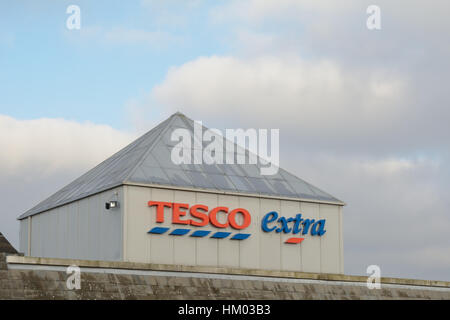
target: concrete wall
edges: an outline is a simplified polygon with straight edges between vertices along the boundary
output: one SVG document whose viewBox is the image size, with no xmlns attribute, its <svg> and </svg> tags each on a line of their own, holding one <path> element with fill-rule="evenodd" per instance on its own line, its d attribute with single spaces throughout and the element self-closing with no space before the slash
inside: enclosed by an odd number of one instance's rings
<svg viewBox="0 0 450 320">
<path fill-rule="evenodd" d="M 122 259 L 123 208 L 105 210 L 105 202 L 112 199 L 117 191 L 120 204 L 124 205 L 123 187 L 114 189 L 103 192 L 31 217 L 31 251 L 28 247 L 28 225 L 30 220 L 26 219 L 20 221 L 20 251 L 27 255 L 40 257 L 105 260 L 118 260 Z"/>
<path fill-rule="evenodd" d="M 85 272 L 81 276 L 81 290 L 68 290 L 66 286 L 67 275 L 62 271 L 0 270 L 0 299 L 96 299 L 105 300 L 114 299 L 118 300 L 133 299 L 168 299 L 187 300 L 202 299 L 206 300 L 215 299 L 225 300 L 230 299 L 267 299 L 274 300 L 281 299 L 285 300 L 290 299 L 298 300 L 311 299 L 344 300 L 381 299 L 450 299 L 450 290 L 444 291 L 430 290 L 426 288 L 419 288 L 391 287 L 378 290 L 371 290 L 359 285 L 340 286 L 332 283 L 301 283 L 276 281 L 238 280 L 222 278 L 192 276 L 188 277 L 161 275 L 152 276 L 148 275 L 98 273 Z"/>
<path fill-rule="evenodd" d="M 200 192 L 174 190 L 136 186 L 125 186 L 125 215 L 124 234 L 125 244 L 124 261 L 169 264 L 179 264 L 197 266 L 209 266 L 232 267 L 274 270 L 288 270 L 308 272 L 344 273 L 342 226 L 342 207 L 333 205 L 243 196 L 228 195 Z M 165 209 L 165 223 L 155 223 L 156 208 L 147 206 L 149 200 L 195 204 L 204 204 L 210 208 L 225 206 L 231 209 L 244 208 L 252 214 L 252 224 L 241 233 L 252 233 L 251 237 L 245 240 L 237 241 L 227 239 L 197 238 L 186 236 L 156 235 L 146 233 L 155 226 L 174 228 L 187 228 L 207 230 L 237 232 L 233 228 L 218 229 L 209 225 L 204 227 L 176 225 L 171 224 L 172 209 Z M 267 234 L 261 230 L 262 215 L 274 210 L 285 217 L 292 217 L 301 212 L 305 218 L 326 219 L 326 232 L 322 237 L 305 235 L 305 240 L 301 244 L 291 245 L 282 243 L 291 235 L 272 232 Z"/>
<path fill-rule="evenodd" d="M 206 270 L 210 273 L 174 271 L 163 271 L 161 265 L 158 271 L 137 269 L 119 269 L 126 267 L 146 267 L 122 262 L 68 261 L 56 261 L 49 259 L 37 259 L 25 257 L 8 257 L 8 270 L 0 270 L 0 299 L 176 299 L 181 300 L 208 299 L 297 299 L 341 299 L 450 299 L 450 282 L 403 279 L 382 279 L 380 290 L 366 288 L 365 277 L 318 274 L 305 274 L 306 279 L 287 272 L 282 279 L 283 272 L 275 272 L 279 277 L 233 275 L 233 270 L 215 270 L 228 272 L 228 274 L 215 274 L 213 269 Z M 66 285 L 67 278 L 66 267 L 77 263 L 81 268 L 81 290 L 69 290 Z M 0 268 L 3 257 L 0 253 Z M 271 273 L 266 271 L 267 276 Z"/>
</svg>

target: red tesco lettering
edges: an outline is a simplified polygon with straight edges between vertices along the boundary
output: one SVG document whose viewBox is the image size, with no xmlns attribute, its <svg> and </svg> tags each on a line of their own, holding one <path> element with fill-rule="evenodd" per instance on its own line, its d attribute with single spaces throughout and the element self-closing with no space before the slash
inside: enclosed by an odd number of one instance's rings
<svg viewBox="0 0 450 320">
<path fill-rule="evenodd" d="M 247 228 L 251 222 L 251 215 L 246 209 L 238 208 L 230 211 L 228 207 L 216 207 L 209 210 L 208 206 L 200 204 L 191 205 L 183 203 L 177 203 L 154 201 L 149 201 L 147 206 L 151 207 L 156 206 L 156 223 L 163 223 L 165 218 L 164 211 L 165 208 L 172 208 L 172 224 L 182 224 L 202 227 L 210 224 L 218 228 L 225 228 L 230 227 L 234 229 L 241 230 Z M 242 217 L 243 222 L 239 223 L 237 218 L 238 214 Z"/>
</svg>

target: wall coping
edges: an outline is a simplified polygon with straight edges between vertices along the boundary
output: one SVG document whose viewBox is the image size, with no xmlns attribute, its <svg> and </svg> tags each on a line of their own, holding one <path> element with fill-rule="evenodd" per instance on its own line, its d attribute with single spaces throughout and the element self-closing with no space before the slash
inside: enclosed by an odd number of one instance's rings
<svg viewBox="0 0 450 320">
<path fill-rule="evenodd" d="M 6 256 L 6 264 L 25 265 L 68 266 L 73 265 L 80 267 L 95 268 L 140 270 L 163 271 L 188 272 L 217 274 L 240 275 L 301 279 L 314 280 L 336 281 L 357 282 L 367 282 L 367 276 L 360 276 L 340 274 L 320 273 L 310 273 L 291 271 L 284 271 L 221 267 L 157 264 L 132 262 L 89 260 L 63 259 L 57 258 L 47 258 L 23 256 Z M 432 280 L 424 280 L 400 278 L 381 277 L 380 282 L 383 284 L 392 284 L 431 287 L 437 287 L 450 288 L 450 282 L 446 281 Z"/>
</svg>

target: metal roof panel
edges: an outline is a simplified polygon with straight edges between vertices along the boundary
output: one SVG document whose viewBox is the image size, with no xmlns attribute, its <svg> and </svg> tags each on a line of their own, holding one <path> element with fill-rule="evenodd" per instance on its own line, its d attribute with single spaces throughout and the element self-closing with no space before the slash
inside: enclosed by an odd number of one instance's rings
<svg viewBox="0 0 450 320">
<path fill-rule="evenodd" d="M 261 164 L 231 164 L 186 164 L 176 165 L 171 160 L 171 149 L 179 143 L 171 141 L 171 135 L 174 130 L 180 128 L 187 129 L 194 137 L 194 121 L 179 113 L 175 113 L 169 118 L 121 150 L 28 211 L 21 215 L 18 219 L 22 219 L 27 217 L 68 203 L 126 183 L 141 183 L 215 190 L 226 190 L 246 194 L 255 194 L 294 198 L 298 198 L 332 202 L 343 205 L 343 202 L 281 168 L 275 176 L 265 176 L 260 174 Z M 237 153 L 245 155 L 248 161 L 249 151 L 233 143 L 235 161 Z M 226 146 L 231 142 L 222 137 L 224 151 L 218 155 L 226 155 Z M 192 153 L 194 146 L 193 142 L 190 149 Z M 207 127 L 202 127 L 203 131 L 207 131 Z M 264 162 L 258 158 L 258 163 Z M 203 148 L 207 145 L 203 141 Z"/>
</svg>

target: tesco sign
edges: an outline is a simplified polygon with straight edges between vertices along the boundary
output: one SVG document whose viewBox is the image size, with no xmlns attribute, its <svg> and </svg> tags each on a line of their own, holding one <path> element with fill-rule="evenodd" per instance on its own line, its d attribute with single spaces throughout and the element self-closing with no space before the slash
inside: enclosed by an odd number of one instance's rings
<svg viewBox="0 0 450 320">
<path fill-rule="evenodd" d="M 147 204 L 151 207 L 156 205 L 156 223 L 164 223 L 164 207 L 172 208 L 172 224 L 180 224 L 197 226 L 202 227 L 210 224 L 217 228 L 224 228 L 231 227 L 238 230 L 247 228 L 251 222 L 251 214 L 246 210 L 241 208 L 235 209 L 230 211 L 228 207 L 217 207 L 210 209 L 205 205 L 197 204 L 190 207 L 189 204 L 151 201 Z M 243 223 L 239 224 L 236 220 L 238 214 L 243 217 Z M 219 222 L 218 217 L 219 214 L 225 216 L 225 222 Z M 191 219 L 187 218 L 188 212 Z"/>
<path fill-rule="evenodd" d="M 188 235 L 192 237 L 208 237 L 220 239 L 228 238 L 232 240 L 245 240 L 251 236 L 251 234 L 242 232 L 252 224 L 252 216 L 249 211 L 243 208 L 230 209 L 229 207 L 221 206 L 211 208 L 205 205 L 201 204 L 190 205 L 186 203 L 167 202 L 159 201 L 149 201 L 147 206 L 156 208 L 156 212 L 155 223 L 164 223 L 168 217 L 165 217 L 165 208 L 171 209 L 170 223 L 174 225 L 182 225 L 185 227 L 178 227 L 170 231 L 169 235 L 179 236 Z M 300 213 L 293 217 L 288 218 L 281 216 L 275 211 L 271 211 L 263 216 L 261 222 L 261 228 L 263 232 L 271 232 L 295 235 L 299 234 L 304 235 L 309 234 L 313 236 L 321 236 L 325 234 L 325 219 L 318 220 L 310 219 L 303 219 Z M 164 234 L 172 228 L 164 227 L 154 227 L 147 233 L 154 234 Z M 302 242 L 305 238 L 291 237 L 284 242 L 293 244 Z M 189 226 L 202 227 L 202 229 L 190 229 Z M 213 230 L 207 230 L 205 229 L 212 226 Z"/>
</svg>

